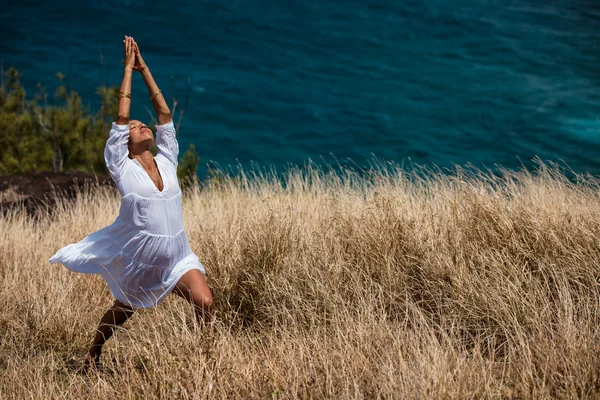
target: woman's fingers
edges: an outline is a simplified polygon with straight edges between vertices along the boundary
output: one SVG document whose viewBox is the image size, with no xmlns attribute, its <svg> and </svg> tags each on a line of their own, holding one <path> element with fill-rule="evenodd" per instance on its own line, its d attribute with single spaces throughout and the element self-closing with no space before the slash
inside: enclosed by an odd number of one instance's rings
<svg viewBox="0 0 600 400">
<path fill-rule="evenodd" d="M 125 39 L 123 40 L 124 44 L 125 54 L 125 60 L 122 61 L 124 64 L 132 66 L 136 71 L 141 71 L 141 67 L 143 63 L 137 44 L 133 38 L 133 37 L 125 35 Z"/>
<path fill-rule="evenodd" d="M 136 55 L 135 54 L 134 43 L 135 43 L 132 37 L 125 35 L 124 43 L 125 53 L 125 60 L 122 61 L 126 66 L 135 67 L 135 59 Z"/>
</svg>

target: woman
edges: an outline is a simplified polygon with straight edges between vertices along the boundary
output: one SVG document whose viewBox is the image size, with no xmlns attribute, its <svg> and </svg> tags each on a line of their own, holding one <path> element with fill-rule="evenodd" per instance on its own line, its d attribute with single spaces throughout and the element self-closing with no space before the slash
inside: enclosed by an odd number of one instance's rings
<svg viewBox="0 0 600 400">
<path fill-rule="evenodd" d="M 193 303 L 198 323 L 213 321 L 210 310 L 212 294 L 205 280 L 206 270 L 190 248 L 183 226 L 182 213 L 182 195 L 176 175 L 179 148 L 170 111 L 148 68 L 142 59 L 138 46 L 132 37 L 124 36 L 125 68 L 118 101 L 118 119 L 112 126 L 104 151 L 106 165 L 122 197 L 119 215 L 112 224 L 89 235 L 79 242 L 62 248 L 48 260 L 61 263 L 71 270 L 83 273 L 98 273 L 103 276 L 116 300 L 102 318 L 91 346 L 83 370 L 93 367 L 99 368 L 102 346 L 112 335 L 114 330 L 125 322 L 134 312 L 135 308 L 148 308 L 160 304 L 171 291 Z M 156 135 L 157 154 L 155 158 L 150 150 L 154 143 L 153 132 L 142 122 L 129 119 L 132 71 L 140 72 L 145 82 L 158 120 Z"/>
</svg>

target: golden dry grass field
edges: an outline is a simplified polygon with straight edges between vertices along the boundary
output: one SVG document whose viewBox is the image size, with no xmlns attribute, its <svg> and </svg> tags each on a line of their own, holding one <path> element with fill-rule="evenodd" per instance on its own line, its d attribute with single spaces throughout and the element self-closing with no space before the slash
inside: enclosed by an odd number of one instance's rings
<svg viewBox="0 0 600 400">
<path fill-rule="evenodd" d="M 212 334 L 196 324 L 191 306 L 175 294 L 157 307 L 139 310 L 106 344 L 101 359 L 106 371 L 87 375 L 73 373 L 68 367 L 70 359 L 84 359 L 99 319 L 114 300 L 100 275 L 79 274 L 46 260 L 59 248 L 113 222 L 120 208 L 119 192 L 110 188 L 84 190 L 73 204 L 63 201 L 54 212 L 36 221 L 19 212 L 0 218 L 0 399 L 255 399 L 554 398 L 600 398 L 600 236 L 600 185 L 596 178 L 580 175 L 570 181 L 556 165 L 540 163 L 536 170 L 505 171 L 500 175 L 460 168 L 449 174 L 432 172 L 417 174 L 397 168 L 391 172 L 380 167 L 362 175 L 349 171 L 340 176 L 313 167 L 288 171 L 284 185 L 268 175 L 246 175 L 237 180 L 226 178 L 185 192 L 184 219 L 191 246 L 206 268 L 216 321 Z"/>
</svg>

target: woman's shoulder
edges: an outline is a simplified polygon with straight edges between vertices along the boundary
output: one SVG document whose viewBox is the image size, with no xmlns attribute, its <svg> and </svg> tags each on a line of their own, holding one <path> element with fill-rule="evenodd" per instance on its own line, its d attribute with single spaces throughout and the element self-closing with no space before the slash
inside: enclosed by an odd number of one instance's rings
<svg viewBox="0 0 600 400">
<path fill-rule="evenodd" d="M 176 172 L 176 168 L 171 161 L 166 155 L 161 152 L 159 152 L 154 156 L 157 161 L 161 164 L 160 167 L 169 169 L 170 170 L 175 170 Z"/>
</svg>

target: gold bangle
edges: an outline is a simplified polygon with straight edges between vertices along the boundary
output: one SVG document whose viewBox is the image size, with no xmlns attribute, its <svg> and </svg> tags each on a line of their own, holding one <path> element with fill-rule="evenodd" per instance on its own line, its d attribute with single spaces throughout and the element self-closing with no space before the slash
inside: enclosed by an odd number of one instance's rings
<svg viewBox="0 0 600 400">
<path fill-rule="evenodd" d="M 152 100 L 154 100 L 157 96 L 161 94 L 161 90 L 160 89 L 149 98 Z"/>
<path fill-rule="evenodd" d="M 119 92 L 118 97 L 119 99 L 125 97 L 131 99 L 131 94 L 127 92 Z"/>
</svg>

